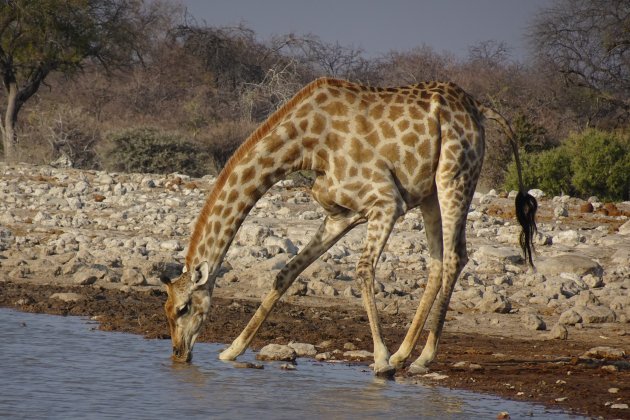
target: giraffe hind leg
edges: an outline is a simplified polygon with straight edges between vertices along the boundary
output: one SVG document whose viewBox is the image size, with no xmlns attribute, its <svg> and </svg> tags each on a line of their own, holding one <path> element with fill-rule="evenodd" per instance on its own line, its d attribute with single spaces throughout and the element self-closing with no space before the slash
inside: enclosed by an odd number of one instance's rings
<svg viewBox="0 0 630 420">
<path fill-rule="evenodd" d="M 275 305 L 301 272 L 326 251 L 344 235 L 356 225 L 362 223 L 362 218 L 356 215 L 348 218 L 332 216 L 328 216 L 320 226 L 318 231 L 308 244 L 292 259 L 288 263 L 277 275 L 272 289 L 265 297 L 245 328 L 229 347 L 220 354 L 219 358 L 226 361 L 234 360 L 244 352 L 254 337 L 256 333 Z"/>
<path fill-rule="evenodd" d="M 434 307 L 429 327 L 429 336 L 420 356 L 409 368 L 409 373 L 424 373 L 428 370 L 428 366 L 434 359 L 437 353 L 439 341 L 442 331 L 451 296 L 457 279 L 468 259 L 467 254 L 465 233 L 467 212 L 471 197 L 464 197 L 460 200 L 453 199 L 445 201 L 444 196 L 455 197 L 454 190 L 473 190 L 469 188 L 464 188 L 459 182 L 451 181 L 442 191 L 438 190 L 442 219 L 443 243 L 442 281 L 437 302 Z"/>
</svg>

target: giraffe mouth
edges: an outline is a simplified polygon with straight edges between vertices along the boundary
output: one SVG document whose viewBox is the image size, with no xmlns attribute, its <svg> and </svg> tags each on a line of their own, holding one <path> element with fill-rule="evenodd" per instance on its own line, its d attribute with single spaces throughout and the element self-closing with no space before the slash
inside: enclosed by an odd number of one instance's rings
<svg viewBox="0 0 630 420">
<path fill-rule="evenodd" d="M 190 350 L 186 350 L 174 347 L 173 352 L 171 358 L 174 362 L 183 363 L 189 363 L 192 359 L 192 351 Z"/>
</svg>

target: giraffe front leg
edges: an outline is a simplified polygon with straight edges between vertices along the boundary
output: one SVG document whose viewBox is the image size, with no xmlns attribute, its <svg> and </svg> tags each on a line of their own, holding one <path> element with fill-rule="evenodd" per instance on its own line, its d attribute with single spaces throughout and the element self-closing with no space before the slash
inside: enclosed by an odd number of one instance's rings
<svg viewBox="0 0 630 420">
<path fill-rule="evenodd" d="M 359 263 L 357 270 L 357 278 L 361 290 L 363 303 L 367 313 L 373 339 L 374 369 L 375 374 L 379 376 L 392 376 L 395 372 L 395 368 L 389 364 L 389 352 L 382 339 L 379 320 L 378 313 L 374 297 L 374 282 L 373 269 L 369 266 Z"/>
<path fill-rule="evenodd" d="M 390 364 L 398 368 L 402 367 L 411 354 L 416 345 L 429 314 L 433 305 L 442 283 L 442 265 L 443 247 L 442 224 L 440 209 L 436 194 L 425 199 L 421 206 L 430 256 L 429 273 L 426 287 L 412 322 L 400 347 L 390 358 Z"/>
<path fill-rule="evenodd" d="M 328 216 L 324 221 L 315 235 L 308 244 L 280 271 L 276 277 L 273 288 L 265 297 L 256 312 L 240 335 L 234 340 L 232 344 L 219 355 L 220 360 L 230 361 L 234 360 L 246 350 L 256 333 L 275 305 L 301 272 L 333 245 L 347 232 L 362 221 L 361 216 L 355 215 L 351 217 L 342 217 Z"/>
<path fill-rule="evenodd" d="M 389 352 L 383 341 L 381 331 L 374 293 L 374 274 L 378 260 L 395 223 L 397 217 L 400 213 L 399 207 L 392 203 L 384 204 L 380 202 L 375 204 L 374 211 L 368 217 L 368 225 L 366 242 L 364 251 L 357 265 L 357 280 L 361 289 L 363 302 L 367 313 L 373 338 L 374 370 L 377 376 L 392 376 L 395 372 L 396 368 L 389 364 Z"/>
</svg>

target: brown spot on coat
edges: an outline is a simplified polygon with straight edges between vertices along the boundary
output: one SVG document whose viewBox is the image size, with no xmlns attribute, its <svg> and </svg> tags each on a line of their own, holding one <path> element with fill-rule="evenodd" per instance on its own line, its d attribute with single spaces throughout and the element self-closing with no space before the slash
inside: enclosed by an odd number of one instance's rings
<svg viewBox="0 0 630 420">
<path fill-rule="evenodd" d="M 352 159 L 358 163 L 371 161 L 374 156 L 374 152 L 369 148 L 366 147 L 361 141 L 356 138 L 352 138 L 350 148 L 349 154 Z"/>
<path fill-rule="evenodd" d="M 395 143 L 389 143 L 380 148 L 379 152 L 381 156 L 382 156 L 391 162 L 395 162 L 398 161 L 399 157 L 399 149 L 397 144 Z"/>
<path fill-rule="evenodd" d="M 321 134 L 324 130 L 326 126 L 326 121 L 325 117 L 320 114 L 315 114 L 313 118 L 313 122 L 312 127 L 311 129 L 314 134 Z"/>
</svg>

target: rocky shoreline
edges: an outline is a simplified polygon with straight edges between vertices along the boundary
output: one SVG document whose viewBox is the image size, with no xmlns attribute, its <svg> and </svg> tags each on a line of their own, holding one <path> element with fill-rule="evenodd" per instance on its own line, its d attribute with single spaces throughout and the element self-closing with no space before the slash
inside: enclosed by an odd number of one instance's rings
<svg viewBox="0 0 630 420">
<path fill-rule="evenodd" d="M 0 282 L 4 306 L 20 307 L 20 302 L 7 300 L 8 291 L 20 287 L 63 287 L 49 296 L 52 307 L 71 307 L 83 298 L 82 289 L 161 296 L 159 277 L 164 272 L 175 276 L 181 269 L 191 228 L 214 180 L 210 176 L 194 180 L 184 175 L 120 174 L 21 164 L 13 166 L 0 164 Z M 587 201 L 569 197 L 548 197 L 536 190 L 540 204 L 539 229 L 535 273 L 524 265 L 517 246 L 518 232 L 511 197 L 493 192 L 477 194 L 468 217 L 467 234 L 470 259 L 453 294 L 445 330 L 447 334 L 476 334 L 487 337 L 547 343 L 579 343 L 580 352 L 601 345 L 629 354 L 630 344 L 630 203 L 601 203 L 595 196 Z M 291 180 L 278 183 L 261 199 L 243 225 L 225 261 L 214 295 L 240 305 L 254 305 L 268 291 L 279 268 L 305 245 L 324 215 L 305 188 L 297 187 Z M 377 270 L 377 301 L 381 310 L 402 334 L 415 310 L 426 279 L 427 248 L 420 211 L 413 210 L 398 222 Z M 284 300 L 290 304 L 313 308 L 351 308 L 359 315 L 361 308 L 360 293 L 354 282 L 354 267 L 361 250 L 365 230 L 360 227 L 351 232 L 300 276 Z M 616 394 L 607 395 L 609 404 L 595 414 L 616 417 L 630 416 L 629 409 L 609 407 L 630 403 L 630 388 L 626 355 L 617 357 L 626 364 L 603 364 L 623 382 Z M 354 348 L 346 351 L 370 351 L 371 339 Z M 298 338 L 286 336 L 276 344 L 285 344 Z M 557 403 L 570 409 L 578 406 L 561 400 Z M 235 335 L 225 336 L 221 342 L 229 342 Z"/>
</svg>

